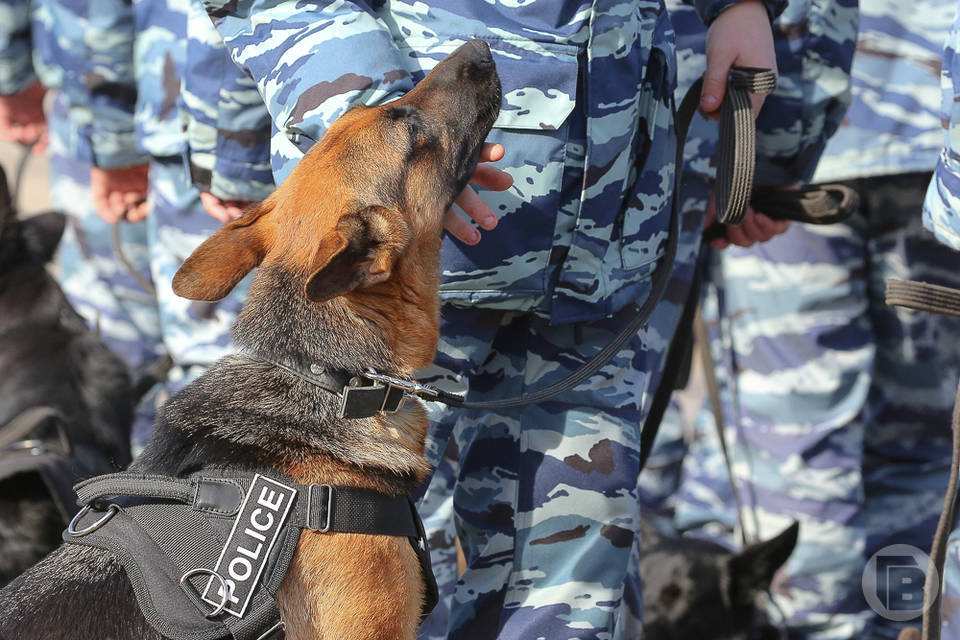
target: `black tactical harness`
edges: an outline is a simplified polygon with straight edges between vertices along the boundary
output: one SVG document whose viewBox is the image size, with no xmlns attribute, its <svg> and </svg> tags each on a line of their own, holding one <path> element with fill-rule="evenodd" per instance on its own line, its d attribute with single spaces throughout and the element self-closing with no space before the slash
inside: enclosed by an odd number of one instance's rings
<svg viewBox="0 0 960 640">
<path fill-rule="evenodd" d="M 123 472 L 92 478 L 74 487 L 80 503 L 84 505 L 63 535 L 64 542 L 110 550 L 122 563 L 144 617 L 157 632 L 174 640 L 265 640 L 278 637 L 283 627 L 275 598 L 303 531 L 359 533 L 407 537 L 418 556 L 426 588 L 421 617 L 428 615 L 437 602 L 438 594 L 422 523 L 411 500 L 406 496 L 392 496 L 366 489 L 316 484 L 300 485 L 272 469 L 258 472 L 229 469 L 205 469 L 184 478 Z"/>
<path fill-rule="evenodd" d="M 96 448 L 72 443 L 63 427 L 65 419 L 60 412 L 48 406 L 37 406 L 23 411 L 0 428 L 0 482 L 22 474 L 37 473 L 66 524 L 78 511 L 73 485 L 81 479 L 111 471 L 115 468 L 104 454 Z M 52 435 L 43 436 L 39 435 L 49 426 L 54 426 Z"/>
</svg>

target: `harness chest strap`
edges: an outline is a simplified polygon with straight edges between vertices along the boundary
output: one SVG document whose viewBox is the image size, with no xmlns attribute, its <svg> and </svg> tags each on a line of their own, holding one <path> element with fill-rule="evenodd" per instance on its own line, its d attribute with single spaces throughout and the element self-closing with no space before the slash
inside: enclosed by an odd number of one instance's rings
<svg viewBox="0 0 960 640">
<path fill-rule="evenodd" d="M 185 478 L 124 472 L 94 478 L 75 487 L 81 504 L 86 505 L 63 535 L 65 542 L 106 549 L 115 554 L 124 567 L 145 618 L 160 633 L 175 640 L 255 640 L 269 637 L 282 626 L 274 597 L 289 566 L 302 530 L 406 536 L 419 557 L 426 588 L 423 616 L 429 614 L 438 599 L 423 528 L 412 502 L 405 496 L 396 497 L 361 488 L 297 484 L 273 471 L 266 473 L 206 470 Z"/>
</svg>

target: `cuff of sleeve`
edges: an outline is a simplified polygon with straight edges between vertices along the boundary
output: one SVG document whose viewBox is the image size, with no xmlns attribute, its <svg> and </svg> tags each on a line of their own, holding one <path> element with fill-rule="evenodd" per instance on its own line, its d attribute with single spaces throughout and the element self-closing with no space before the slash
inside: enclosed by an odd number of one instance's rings
<svg viewBox="0 0 960 640">
<path fill-rule="evenodd" d="M 0 95 L 4 96 L 8 96 L 16 94 L 30 87 L 38 81 L 38 77 L 35 72 L 31 63 L 23 64 L 10 64 L 0 61 Z"/>
<path fill-rule="evenodd" d="M 264 199 L 274 191 L 273 175 L 269 159 L 262 163 L 239 161 L 221 157 L 217 162 L 211 177 L 210 186 L 210 192 L 219 198 L 226 200 L 235 200 L 253 202 L 258 202 Z"/>
<path fill-rule="evenodd" d="M 106 169 L 120 168 L 143 165 L 149 162 L 149 156 L 138 150 L 136 142 L 137 138 L 135 132 L 125 132 L 121 133 L 113 132 L 108 133 L 88 130 L 80 134 L 86 138 L 87 145 L 90 150 L 91 164 L 97 168 Z"/>
<path fill-rule="evenodd" d="M 948 151 L 942 152 L 925 198 L 923 214 L 923 222 L 925 227 L 934 233 L 938 240 L 956 250 L 960 251 L 960 160 L 950 156 Z"/>
<path fill-rule="evenodd" d="M 697 9 L 705 25 L 709 26 L 722 12 L 744 0 L 692 0 Z M 788 4 L 788 0 L 761 0 L 766 8 L 771 23 L 785 10 Z"/>
</svg>

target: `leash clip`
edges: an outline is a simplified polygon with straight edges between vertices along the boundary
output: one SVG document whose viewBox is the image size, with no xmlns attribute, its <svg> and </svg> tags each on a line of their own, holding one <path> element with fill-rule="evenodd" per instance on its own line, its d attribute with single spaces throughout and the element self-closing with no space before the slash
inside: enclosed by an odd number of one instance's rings
<svg viewBox="0 0 960 640">
<path fill-rule="evenodd" d="M 432 399 L 438 397 L 438 391 L 422 384 L 415 380 L 407 380 L 378 373 L 375 369 L 368 367 L 363 375 L 368 379 L 381 383 L 393 388 L 401 390 L 406 394 L 412 395 L 418 397 L 424 397 L 428 399 Z"/>
</svg>

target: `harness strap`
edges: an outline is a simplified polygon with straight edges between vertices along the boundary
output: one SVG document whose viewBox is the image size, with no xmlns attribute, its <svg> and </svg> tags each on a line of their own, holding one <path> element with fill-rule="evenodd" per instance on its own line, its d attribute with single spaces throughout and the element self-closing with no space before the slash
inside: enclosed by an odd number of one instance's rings
<svg viewBox="0 0 960 640">
<path fill-rule="evenodd" d="M 958 485 L 960 481 L 960 388 L 958 388 L 952 419 L 952 456 L 948 484 L 941 513 L 931 547 L 930 560 L 927 576 L 937 575 L 939 582 L 936 589 L 931 589 L 929 583 L 925 584 L 921 636 L 922 640 L 939 640 L 941 636 L 941 602 L 945 562 L 948 540 L 956 518 L 958 506 Z M 886 303 L 890 305 L 960 317 L 960 290 L 921 282 L 887 279 Z"/>
<path fill-rule="evenodd" d="M 65 420 L 61 412 L 49 406 L 37 406 L 24 410 L 4 425 L 0 430 L 0 451 L 18 442 L 26 439 L 48 420 L 56 420 L 59 427 Z M 70 445 L 69 441 L 61 428 L 58 428 L 58 435 L 65 452 L 70 453 Z"/>
<path fill-rule="evenodd" d="M 78 479 L 87 475 L 110 470 L 114 468 L 101 450 L 83 444 L 73 445 L 64 429 L 65 419 L 60 412 L 50 406 L 36 406 L 21 412 L 0 429 L 0 481 L 20 474 L 37 473 L 65 523 L 78 511 L 72 486 Z M 37 431 L 48 423 L 55 427 L 55 434 L 42 436 Z"/>
</svg>

